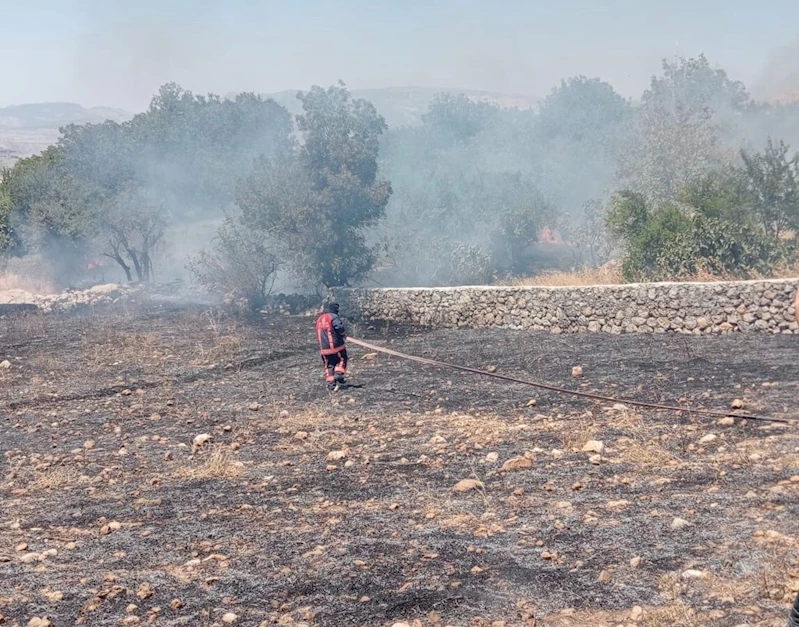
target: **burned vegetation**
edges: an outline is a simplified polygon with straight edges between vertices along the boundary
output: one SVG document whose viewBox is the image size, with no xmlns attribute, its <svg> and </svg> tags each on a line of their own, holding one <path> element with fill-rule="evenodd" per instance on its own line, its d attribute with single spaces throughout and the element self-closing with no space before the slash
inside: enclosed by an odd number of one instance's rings
<svg viewBox="0 0 799 627">
<path fill-rule="evenodd" d="M 793 425 L 711 419 L 594 403 L 351 349 L 351 379 L 364 387 L 328 395 L 309 317 L 287 316 L 252 323 L 210 310 L 150 304 L 135 310 L 117 306 L 101 314 L 8 316 L 0 328 L 5 364 L 0 370 L 2 473 L 0 480 L 0 623 L 11 625 L 438 625 L 503 626 L 626 625 L 688 627 L 699 625 L 782 625 L 799 587 L 796 510 L 799 499 L 799 436 Z M 799 374 L 793 337 L 739 334 L 717 337 L 575 335 L 571 337 L 498 330 L 432 330 L 363 325 L 350 334 L 406 352 L 613 396 L 727 410 L 733 403 L 751 413 L 781 417 L 794 416 Z"/>
</svg>

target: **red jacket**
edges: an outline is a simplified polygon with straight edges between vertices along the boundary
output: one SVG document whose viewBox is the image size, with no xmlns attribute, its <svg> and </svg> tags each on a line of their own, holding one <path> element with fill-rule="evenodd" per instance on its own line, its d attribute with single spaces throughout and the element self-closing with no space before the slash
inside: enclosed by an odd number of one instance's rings
<svg viewBox="0 0 799 627">
<path fill-rule="evenodd" d="M 329 355 L 338 353 L 345 350 L 346 331 L 338 315 L 331 312 L 325 312 L 319 316 L 316 322 L 316 329 L 319 346 L 322 355 Z"/>
</svg>

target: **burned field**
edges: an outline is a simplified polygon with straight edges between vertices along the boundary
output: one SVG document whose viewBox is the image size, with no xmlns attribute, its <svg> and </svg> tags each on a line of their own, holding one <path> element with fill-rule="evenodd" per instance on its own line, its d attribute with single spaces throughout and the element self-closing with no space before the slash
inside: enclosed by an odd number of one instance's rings
<svg viewBox="0 0 799 627">
<path fill-rule="evenodd" d="M 205 309 L 153 305 L 68 316 L 25 315 L 0 319 L 0 346 L 12 367 L 0 370 L 0 617 L 2 624 L 103 625 L 459 625 L 602 626 L 781 625 L 799 586 L 799 432 L 796 427 L 625 408 L 547 393 L 521 386 L 350 349 L 352 381 L 364 386 L 327 395 L 309 317 L 290 317 L 250 323 Z M 736 335 L 718 337 L 578 335 L 560 336 L 493 330 L 430 330 L 362 325 L 350 334 L 414 354 L 619 397 L 725 410 L 738 398 L 751 413 L 795 418 L 799 368 L 796 336 Z M 574 365 L 584 368 L 581 379 L 570 376 Z"/>
</svg>

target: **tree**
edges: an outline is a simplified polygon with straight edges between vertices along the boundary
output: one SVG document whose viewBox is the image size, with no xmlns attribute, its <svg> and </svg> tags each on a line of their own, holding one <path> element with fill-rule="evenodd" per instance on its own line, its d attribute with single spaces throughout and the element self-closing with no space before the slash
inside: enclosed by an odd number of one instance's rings
<svg viewBox="0 0 799 627">
<path fill-rule="evenodd" d="M 203 251 L 190 263 L 189 267 L 200 285 L 210 292 L 245 300 L 251 311 L 257 311 L 264 306 L 274 286 L 278 270 L 283 266 L 283 255 L 277 242 L 267 233 L 249 227 L 239 220 L 228 217 L 220 227 L 218 231 L 210 251 Z"/>
<path fill-rule="evenodd" d="M 612 236 L 607 227 L 607 209 L 604 203 L 596 199 L 590 199 L 583 204 L 582 214 L 579 218 L 573 219 L 566 224 L 566 234 L 567 240 L 576 247 L 576 259 L 580 264 L 595 267 L 602 265 L 610 259 L 614 244 Z"/>
<path fill-rule="evenodd" d="M 559 137 L 575 142 L 599 143 L 613 133 L 618 131 L 620 126 L 626 122 L 631 111 L 630 106 L 621 95 L 616 92 L 610 84 L 599 79 L 580 76 L 566 79 L 546 97 L 541 105 L 538 117 L 538 124 L 543 134 L 549 138 Z"/>
<path fill-rule="evenodd" d="M 353 98 L 342 84 L 325 90 L 316 86 L 307 93 L 298 95 L 303 105 L 303 114 L 296 119 L 304 140 L 301 149 L 288 157 L 260 160 L 251 176 L 244 180 L 237 193 L 237 202 L 247 223 L 272 233 L 289 247 L 292 270 L 311 284 L 328 286 L 346 285 L 364 278 L 373 268 L 377 258 L 376 248 L 367 244 L 365 231 L 383 217 L 391 191 L 390 183 L 378 177 L 379 138 L 387 127 L 370 103 Z"/>
<path fill-rule="evenodd" d="M 547 221 L 553 218 L 550 205 L 535 185 L 519 173 L 505 174 L 491 176 L 491 185 L 477 198 L 484 203 L 484 209 L 492 238 L 503 250 L 508 270 L 515 273 L 520 270 L 521 255 L 525 248 L 538 241 L 541 232 Z"/>
<path fill-rule="evenodd" d="M 153 280 L 153 255 L 163 240 L 167 223 L 167 217 L 163 204 L 154 201 L 135 189 L 130 189 L 122 192 L 112 199 L 104 212 L 102 223 L 103 232 L 108 245 L 102 254 L 117 262 L 124 271 L 129 282 L 133 280 L 130 264 L 132 264 L 138 281 L 147 282 Z"/>
<path fill-rule="evenodd" d="M 101 196 L 95 188 L 74 175 L 64 161 L 62 152 L 56 147 L 50 147 L 40 155 L 18 161 L 12 169 L 4 175 L 4 184 L 11 236 L 10 253 L 16 255 L 23 255 L 32 252 L 43 252 L 52 263 L 53 279 L 58 283 L 68 282 L 79 270 L 83 263 L 88 244 L 97 233 L 99 209 Z"/>
<path fill-rule="evenodd" d="M 9 181 L 10 177 L 10 170 L 4 168 L 0 173 L 0 260 L 12 245 L 14 239 L 14 235 L 12 223 L 12 200 Z"/>
<path fill-rule="evenodd" d="M 627 246 L 622 268 L 624 279 L 632 281 L 655 280 L 670 280 L 694 274 L 699 270 L 745 277 L 753 273 L 767 273 L 779 264 L 791 261 L 796 257 L 796 245 L 770 236 L 755 221 L 751 212 L 747 215 L 740 207 L 740 180 L 730 175 L 711 175 L 711 179 L 702 181 L 681 191 L 678 200 L 656 204 L 640 193 L 624 190 L 614 198 L 608 218 L 609 229 Z"/>
<path fill-rule="evenodd" d="M 454 95 L 446 92 L 435 95 L 428 108 L 428 112 L 423 116 L 423 121 L 437 136 L 436 141 L 441 141 L 445 144 L 467 141 L 480 133 L 492 120 L 498 112 L 498 108 L 488 103 L 474 101 L 463 94 Z"/>
<path fill-rule="evenodd" d="M 775 238 L 781 237 L 787 230 L 799 228 L 799 153 L 795 153 L 793 157 L 788 156 L 789 147 L 781 141 L 776 145 L 769 137 L 765 151 L 761 154 L 750 155 L 745 152 L 741 153 L 744 164 L 745 180 L 745 188 L 752 198 L 753 208 L 763 228 L 768 235 Z"/>
<path fill-rule="evenodd" d="M 643 93 L 641 106 L 637 109 L 628 142 L 620 154 L 619 175 L 623 182 L 657 202 L 664 202 L 673 198 L 678 191 L 703 175 L 733 161 L 739 141 L 734 135 L 733 129 L 750 105 L 749 97 L 741 83 L 730 80 L 723 70 L 712 69 L 704 55 L 694 59 L 679 58 L 673 63 L 663 61 L 663 76 L 653 78 L 649 89 Z"/>
</svg>

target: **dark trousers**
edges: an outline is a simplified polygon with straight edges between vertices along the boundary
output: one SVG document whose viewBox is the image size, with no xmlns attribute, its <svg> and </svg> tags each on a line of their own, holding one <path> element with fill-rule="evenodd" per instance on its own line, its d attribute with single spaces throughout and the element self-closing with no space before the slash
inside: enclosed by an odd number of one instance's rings
<svg viewBox="0 0 799 627">
<path fill-rule="evenodd" d="M 325 370 L 326 378 L 326 382 L 331 383 L 335 382 L 338 374 L 342 378 L 346 370 L 348 358 L 346 349 L 345 349 L 337 353 L 330 355 L 322 355 L 322 358 Z"/>
</svg>

